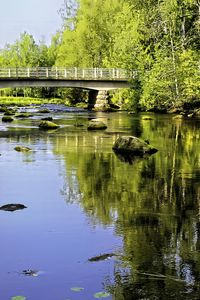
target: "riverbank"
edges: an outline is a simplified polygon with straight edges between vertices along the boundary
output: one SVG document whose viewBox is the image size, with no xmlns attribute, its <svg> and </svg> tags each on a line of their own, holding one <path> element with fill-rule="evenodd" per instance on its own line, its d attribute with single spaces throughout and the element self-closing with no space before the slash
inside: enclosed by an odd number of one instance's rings
<svg viewBox="0 0 200 300">
<path fill-rule="evenodd" d="M 21 107 L 35 105 L 56 104 L 60 104 L 64 105 L 68 107 L 73 107 L 87 109 L 88 105 L 86 102 L 80 102 L 73 105 L 72 104 L 69 99 L 54 98 L 46 99 L 48 98 L 43 98 L 21 97 L 16 97 L 10 96 L 12 97 L 0 97 L 0 106 L 16 106 Z M 166 114 L 170 114 L 183 115 L 181 116 L 192 118 L 190 117 L 200 116 L 200 109 L 198 103 L 196 104 L 198 105 L 185 105 L 177 107 L 173 107 L 160 109 L 158 110 L 157 108 L 146 111 L 142 111 L 145 112 L 162 113 Z M 126 111 L 130 114 L 135 114 L 141 110 L 132 110 L 123 108 L 123 109 L 118 106 L 113 104 L 108 112 L 121 111 Z"/>
<path fill-rule="evenodd" d="M 38 105 L 47 104 L 63 104 L 69 106 L 70 104 L 69 100 L 57 98 L 46 99 L 42 98 L 23 97 L 15 97 L 11 96 L 13 97 L 0 97 L 0 105 L 13 106 L 29 106 L 34 104 Z"/>
</svg>

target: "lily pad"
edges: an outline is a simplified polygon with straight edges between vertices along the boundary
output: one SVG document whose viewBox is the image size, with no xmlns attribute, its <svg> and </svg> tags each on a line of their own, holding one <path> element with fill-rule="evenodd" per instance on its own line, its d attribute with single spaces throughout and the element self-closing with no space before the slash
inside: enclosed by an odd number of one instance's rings
<svg viewBox="0 0 200 300">
<path fill-rule="evenodd" d="M 23 296 L 15 296 L 10 299 L 12 300 L 26 300 L 27 298 Z"/>
<path fill-rule="evenodd" d="M 84 290 L 84 288 L 80 287 L 72 287 L 71 290 L 75 292 L 79 292 Z"/>
<path fill-rule="evenodd" d="M 106 292 L 98 292 L 94 294 L 94 297 L 99 299 L 100 298 L 106 298 L 110 296 L 110 294 Z"/>
</svg>

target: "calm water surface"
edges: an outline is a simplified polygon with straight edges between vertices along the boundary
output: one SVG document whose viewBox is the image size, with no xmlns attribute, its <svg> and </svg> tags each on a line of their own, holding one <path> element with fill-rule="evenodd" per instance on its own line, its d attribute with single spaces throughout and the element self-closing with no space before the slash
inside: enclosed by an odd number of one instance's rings
<svg viewBox="0 0 200 300">
<path fill-rule="evenodd" d="M 45 132 L 37 129 L 42 115 L 37 113 L 32 119 L 16 120 L 10 124 L 0 123 L 0 185 L 0 205 L 11 203 L 22 203 L 28 207 L 23 210 L 12 212 L 0 211 L 0 299 L 9 300 L 12 296 L 23 295 L 29 300 L 86 300 L 95 299 L 94 295 L 98 292 L 109 292 L 108 300 L 157 299 L 200 299 L 200 141 L 200 120 L 174 120 L 169 115 L 152 115 L 153 120 L 143 120 L 141 115 L 129 115 L 125 112 L 108 114 L 83 112 L 51 112 L 51 114 L 61 126 L 58 130 Z M 150 157 L 126 161 L 112 153 L 112 146 L 117 137 L 124 134 L 141 137 L 150 141 L 159 151 Z M 103 132 L 87 132 L 88 118 L 97 117 L 107 122 L 108 128 Z M 26 145 L 34 150 L 27 154 L 14 151 L 15 145 Z M 36 270 L 39 276 L 26 276 L 21 272 L 28 269 Z M 85 288 L 78 292 L 70 289 L 74 287 Z M 77 122 L 83 123 L 84 127 L 74 127 Z M 110 254 L 110 258 L 100 257 L 104 254 Z"/>
</svg>

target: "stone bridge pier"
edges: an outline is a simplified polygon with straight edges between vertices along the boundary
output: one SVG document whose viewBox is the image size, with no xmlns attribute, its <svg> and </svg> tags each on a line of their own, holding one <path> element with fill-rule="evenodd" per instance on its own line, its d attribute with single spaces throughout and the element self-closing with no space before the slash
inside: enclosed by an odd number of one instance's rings
<svg viewBox="0 0 200 300">
<path fill-rule="evenodd" d="M 90 90 L 89 92 L 88 107 L 89 109 L 93 109 L 99 111 L 105 111 L 109 109 L 110 107 L 110 101 L 109 92 L 106 90 Z"/>
</svg>

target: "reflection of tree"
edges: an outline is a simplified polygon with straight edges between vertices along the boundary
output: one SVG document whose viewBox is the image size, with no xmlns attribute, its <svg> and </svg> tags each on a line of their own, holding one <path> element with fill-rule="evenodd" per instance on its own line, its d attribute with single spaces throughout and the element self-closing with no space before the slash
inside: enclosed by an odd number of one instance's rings
<svg viewBox="0 0 200 300">
<path fill-rule="evenodd" d="M 101 143 L 97 141 L 95 151 L 91 150 L 87 152 L 81 147 L 74 151 L 67 151 L 60 140 L 58 153 L 64 155 L 68 172 L 72 171 L 77 180 L 77 185 L 81 195 L 78 200 L 86 213 L 95 222 L 100 222 L 105 225 L 113 223 L 115 227 L 115 233 L 123 237 L 124 252 L 121 257 L 117 257 L 114 273 L 114 281 L 108 279 L 105 284 L 115 300 L 144 299 L 198 299 L 200 272 L 200 259 L 199 255 L 200 243 L 200 222 L 199 218 L 200 204 L 200 192 L 199 179 L 200 175 L 199 144 L 199 137 L 197 133 L 198 124 L 190 123 L 186 126 L 180 122 L 174 121 L 168 118 L 167 120 L 162 119 L 149 122 L 140 121 L 141 137 L 150 139 L 154 146 L 160 149 L 158 153 L 148 158 L 134 161 L 132 165 L 122 162 L 110 151 L 105 151 Z M 89 135 L 85 139 L 92 139 Z"/>
</svg>

